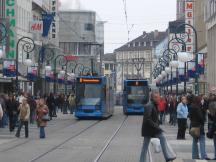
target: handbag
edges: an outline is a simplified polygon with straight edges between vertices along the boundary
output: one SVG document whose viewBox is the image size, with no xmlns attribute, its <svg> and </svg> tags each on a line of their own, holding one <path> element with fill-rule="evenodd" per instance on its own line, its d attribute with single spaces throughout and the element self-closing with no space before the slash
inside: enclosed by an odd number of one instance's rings
<svg viewBox="0 0 216 162">
<path fill-rule="evenodd" d="M 189 132 L 190 135 L 194 138 L 199 138 L 200 136 L 200 127 L 192 127 Z"/>
<path fill-rule="evenodd" d="M 42 118 L 43 121 L 50 121 L 50 117 L 48 113 L 47 113 L 43 115 Z"/>
</svg>

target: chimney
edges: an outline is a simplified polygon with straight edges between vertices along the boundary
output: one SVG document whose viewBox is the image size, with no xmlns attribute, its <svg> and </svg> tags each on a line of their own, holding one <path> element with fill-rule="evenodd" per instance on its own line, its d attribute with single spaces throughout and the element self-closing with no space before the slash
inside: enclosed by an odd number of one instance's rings
<svg viewBox="0 0 216 162">
<path fill-rule="evenodd" d="M 157 30 L 155 30 L 154 33 L 154 39 L 156 39 L 159 35 L 159 31 Z"/>
<path fill-rule="evenodd" d="M 143 31 L 143 36 L 145 36 L 147 34 L 146 31 Z"/>
</svg>

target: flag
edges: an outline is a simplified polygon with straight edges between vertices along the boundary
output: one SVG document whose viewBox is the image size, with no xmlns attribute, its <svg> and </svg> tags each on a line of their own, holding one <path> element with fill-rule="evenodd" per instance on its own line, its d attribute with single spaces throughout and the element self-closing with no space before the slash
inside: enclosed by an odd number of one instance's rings
<svg viewBox="0 0 216 162">
<path fill-rule="evenodd" d="M 43 30 L 42 37 L 47 37 L 48 36 L 51 24 L 54 19 L 55 13 L 46 13 L 48 12 L 42 14 L 43 27 Z"/>
</svg>

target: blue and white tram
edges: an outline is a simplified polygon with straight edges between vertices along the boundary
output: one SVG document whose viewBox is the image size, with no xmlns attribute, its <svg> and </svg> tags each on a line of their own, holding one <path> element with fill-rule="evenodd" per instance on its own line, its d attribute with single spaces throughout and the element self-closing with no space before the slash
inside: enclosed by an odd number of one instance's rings
<svg viewBox="0 0 216 162">
<path fill-rule="evenodd" d="M 123 110 L 124 114 L 137 113 L 143 114 L 144 112 L 144 105 L 148 103 L 149 99 L 149 94 L 150 90 L 149 88 L 148 81 L 146 80 L 125 80 L 124 83 L 123 100 Z"/>
<path fill-rule="evenodd" d="M 78 118 L 107 118 L 114 114 L 114 84 L 113 79 L 105 76 L 99 77 L 89 76 L 85 76 L 83 77 L 78 77 L 76 81 L 76 105 L 75 116 Z"/>
</svg>

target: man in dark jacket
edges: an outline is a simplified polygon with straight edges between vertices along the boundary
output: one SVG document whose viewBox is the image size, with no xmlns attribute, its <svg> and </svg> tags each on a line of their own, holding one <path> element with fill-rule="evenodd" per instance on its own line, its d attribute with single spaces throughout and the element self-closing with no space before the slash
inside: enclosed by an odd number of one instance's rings
<svg viewBox="0 0 216 162">
<path fill-rule="evenodd" d="M 9 119 L 9 128 L 10 132 L 13 132 L 14 131 L 17 120 L 16 121 L 18 114 L 19 101 L 18 103 L 15 99 L 15 96 L 11 95 L 10 94 L 9 99 L 6 104 L 6 107 Z"/>
<path fill-rule="evenodd" d="M 160 94 L 155 92 L 151 94 L 151 100 L 145 107 L 144 115 L 143 119 L 142 130 L 142 135 L 144 138 L 144 140 L 141 154 L 140 158 L 140 162 L 148 162 L 147 158 L 147 154 L 148 148 L 151 138 L 159 138 L 164 155 L 165 158 L 167 162 L 176 159 L 176 156 L 172 156 L 168 154 L 168 151 L 167 142 L 162 130 L 159 126 L 159 121 L 158 116 L 157 105 L 160 98 Z"/>
</svg>

